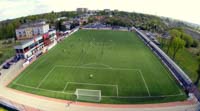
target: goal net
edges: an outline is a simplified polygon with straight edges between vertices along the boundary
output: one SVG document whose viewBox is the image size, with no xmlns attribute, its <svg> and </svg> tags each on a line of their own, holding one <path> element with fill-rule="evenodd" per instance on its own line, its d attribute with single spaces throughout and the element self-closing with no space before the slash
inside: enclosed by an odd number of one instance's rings
<svg viewBox="0 0 200 111">
<path fill-rule="evenodd" d="M 100 102 L 101 100 L 101 90 L 96 90 L 82 89 L 76 89 L 75 94 L 77 96 L 77 100 L 85 101 L 96 102 Z"/>
</svg>

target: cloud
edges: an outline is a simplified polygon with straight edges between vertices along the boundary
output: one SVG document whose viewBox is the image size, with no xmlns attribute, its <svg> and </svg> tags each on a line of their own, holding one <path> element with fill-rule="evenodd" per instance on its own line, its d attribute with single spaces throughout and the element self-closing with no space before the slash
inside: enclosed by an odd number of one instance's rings
<svg viewBox="0 0 200 111">
<path fill-rule="evenodd" d="M 112 9 L 117 9 L 125 11 L 129 11 L 132 12 L 132 11 L 151 14 L 155 14 L 157 15 L 170 17 L 174 18 L 191 22 L 200 24 L 200 12 L 199 14 L 200 6 L 199 8 L 200 1 L 198 0 L 0 0 L 0 20 L 8 19 L 13 18 L 30 15 L 35 14 L 43 13 L 53 11 L 63 11 L 74 10 L 79 7 L 86 7 L 90 9 L 103 9 L 107 8 Z"/>
<path fill-rule="evenodd" d="M 13 18 L 21 17 L 22 16 L 26 16 L 31 14 L 35 14 L 47 12 L 48 11 L 48 7 L 45 5 L 40 4 L 40 3 L 35 0 L 28 0 L 30 1 L 24 0 L 2 0 L 4 1 L 0 1 L 0 7 L 1 5 L 0 12 L 0 20 L 8 19 Z"/>
</svg>

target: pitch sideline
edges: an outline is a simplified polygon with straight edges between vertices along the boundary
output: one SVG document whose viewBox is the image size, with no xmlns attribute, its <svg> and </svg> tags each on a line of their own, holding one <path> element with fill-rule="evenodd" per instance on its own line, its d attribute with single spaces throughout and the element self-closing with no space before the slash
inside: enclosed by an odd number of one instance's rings
<svg viewBox="0 0 200 111">
<path fill-rule="evenodd" d="M 168 97 L 175 97 L 185 95 L 183 94 L 170 94 L 172 95 L 167 95 L 153 96 L 103 96 L 101 97 L 108 98 L 153 98 Z M 74 93 L 69 93 L 61 91 L 51 90 L 42 88 L 38 88 L 30 86 L 17 83 L 13 83 L 14 85 L 23 87 L 37 90 L 41 90 L 49 92 L 60 93 L 70 95 L 74 95 Z"/>
</svg>

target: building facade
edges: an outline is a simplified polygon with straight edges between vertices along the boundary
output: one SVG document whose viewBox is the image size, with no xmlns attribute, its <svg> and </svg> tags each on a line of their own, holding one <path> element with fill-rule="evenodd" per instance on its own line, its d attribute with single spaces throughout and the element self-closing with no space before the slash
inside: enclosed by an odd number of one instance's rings
<svg viewBox="0 0 200 111">
<path fill-rule="evenodd" d="M 35 56 L 37 57 L 38 56 L 43 53 L 47 51 L 50 46 L 51 48 L 51 45 L 56 43 L 56 32 L 55 30 L 51 30 L 46 33 L 42 35 L 40 35 L 31 39 L 21 42 L 21 44 L 14 47 L 14 48 L 16 52 L 16 56 L 21 57 L 19 58 L 25 59 L 30 57 L 34 55 Z"/>
<path fill-rule="evenodd" d="M 88 12 L 88 9 L 86 8 L 77 8 L 77 13 L 84 13 Z"/>
<path fill-rule="evenodd" d="M 109 9 L 104 9 L 104 12 L 108 13 L 112 11 Z"/>
<path fill-rule="evenodd" d="M 73 25 L 73 21 L 71 20 L 67 21 L 63 21 L 62 24 L 65 28 L 66 30 L 70 30 L 71 28 L 72 23 Z"/>
<path fill-rule="evenodd" d="M 49 24 L 45 24 L 47 23 L 44 21 L 40 21 L 42 22 L 38 22 L 29 24 L 25 24 L 21 25 L 17 30 L 16 28 L 16 36 L 17 40 L 21 40 L 33 38 L 33 37 L 41 35 L 48 32 L 49 30 Z"/>
</svg>

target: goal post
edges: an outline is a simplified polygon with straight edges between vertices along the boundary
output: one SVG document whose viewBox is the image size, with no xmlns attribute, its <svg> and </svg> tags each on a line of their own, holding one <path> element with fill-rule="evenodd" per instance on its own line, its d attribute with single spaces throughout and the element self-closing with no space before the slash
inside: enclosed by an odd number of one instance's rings
<svg viewBox="0 0 200 111">
<path fill-rule="evenodd" d="M 94 102 L 100 102 L 101 100 L 101 90 L 97 90 L 83 89 L 76 89 L 75 94 L 77 96 L 77 100 L 85 101 Z"/>
</svg>

